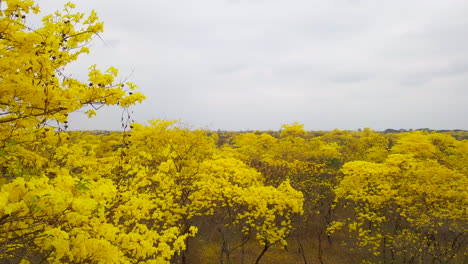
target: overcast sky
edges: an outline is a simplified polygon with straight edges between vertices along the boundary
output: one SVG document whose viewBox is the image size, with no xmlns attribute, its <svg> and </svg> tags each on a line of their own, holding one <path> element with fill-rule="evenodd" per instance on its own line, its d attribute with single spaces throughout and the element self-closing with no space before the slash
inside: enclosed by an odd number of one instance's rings
<svg viewBox="0 0 468 264">
<path fill-rule="evenodd" d="M 85 79 L 87 66 L 95 63 L 102 67 L 115 66 L 138 85 L 147 98 L 143 104 L 133 108 L 135 121 L 142 122 L 152 119 L 179 119 L 195 127 L 228 130 L 278 130 L 281 124 L 297 121 L 305 124 L 306 129 L 317 130 L 370 128 L 377 130 L 407 128 L 468 129 L 468 0 L 207 0 L 75 0 L 79 10 L 88 11 L 94 8 L 105 23 L 104 42 L 98 39 L 94 41 L 91 55 L 84 56 L 69 69 L 75 77 Z M 82 114 L 72 116 L 71 129 L 119 129 L 121 112 L 117 107 L 100 111 L 95 119 L 89 120 Z M 40 0 L 40 5 L 45 12 L 60 8 L 66 1 L 52 0 Z"/>
</svg>

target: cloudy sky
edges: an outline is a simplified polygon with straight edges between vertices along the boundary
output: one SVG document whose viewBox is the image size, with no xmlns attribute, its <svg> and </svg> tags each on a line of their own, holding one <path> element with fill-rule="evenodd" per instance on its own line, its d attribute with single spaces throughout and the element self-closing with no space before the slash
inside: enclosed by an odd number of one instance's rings
<svg viewBox="0 0 468 264">
<path fill-rule="evenodd" d="M 88 11 L 94 8 L 105 23 L 104 42 L 98 39 L 93 43 L 91 55 L 85 56 L 69 69 L 75 77 L 86 77 L 86 67 L 95 63 L 103 67 L 116 66 L 137 85 L 148 98 L 143 104 L 133 108 L 135 121 L 142 122 L 152 119 L 179 119 L 195 127 L 229 130 L 278 130 L 281 124 L 297 121 L 305 124 L 306 129 L 316 130 L 372 128 L 377 130 L 407 128 L 468 129 L 468 0 L 245 0 L 75 0 L 79 10 Z M 94 120 L 87 120 L 82 114 L 74 115 L 70 126 L 75 129 L 119 129 L 121 112 L 118 108 L 103 109 Z M 53 0 L 40 0 L 40 6 L 47 12 L 61 7 L 65 1 Z"/>
</svg>

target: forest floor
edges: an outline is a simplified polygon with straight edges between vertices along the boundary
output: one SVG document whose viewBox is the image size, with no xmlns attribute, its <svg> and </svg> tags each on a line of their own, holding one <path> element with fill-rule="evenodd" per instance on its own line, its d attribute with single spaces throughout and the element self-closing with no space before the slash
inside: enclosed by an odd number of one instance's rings
<svg viewBox="0 0 468 264">
<path fill-rule="evenodd" d="M 357 253 L 352 254 L 341 245 L 324 242 L 321 261 L 318 256 L 319 252 L 318 247 L 318 241 L 314 238 L 301 241 L 303 252 L 300 245 L 297 240 L 291 240 L 286 247 L 279 245 L 274 245 L 268 249 L 261 259 L 260 264 L 353 264 L 361 262 L 361 257 Z M 219 239 L 211 239 L 208 237 L 199 237 L 191 239 L 188 257 L 188 264 L 253 264 L 261 252 L 264 247 L 254 240 L 245 243 L 244 248 L 240 247 L 232 251 L 229 263 L 224 256 L 222 263 L 220 258 L 221 246 Z"/>
</svg>

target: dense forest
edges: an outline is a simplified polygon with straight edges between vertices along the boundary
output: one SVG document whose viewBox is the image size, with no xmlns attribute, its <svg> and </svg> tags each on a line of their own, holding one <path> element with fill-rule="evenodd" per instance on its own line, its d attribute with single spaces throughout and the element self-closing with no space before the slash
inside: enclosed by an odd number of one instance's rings
<svg viewBox="0 0 468 264">
<path fill-rule="evenodd" d="M 65 66 L 89 51 L 87 46 L 93 37 L 102 32 L 103 26 L 93 11 L 88 15 L 76 12 L 73 3 L 66 4 L 63 11 L 44 17 L 40 28 L 27 27 L 26 18 L 41 11 L 33 1 L 0 0 L 0 261 L 5 263 L 296 263 L 468 263 L 468 131 L 432 131 L 425 129 L 414 131 L 387 130 L 381 133 L 367 128 L 359 131 L 306 131 L 301 123 L 284 124 L 279 131 L 217 132 L 189 128 L 175 121 L 153 120 L 143 124 L 133 122 L 128 108 L 144 99 L 134 83 L 117 81 L 118 70 L 112 67 L 103 72 L 96 66 L 89 67 L 89 80 L 80 81 L 64 73 Z M 90 119 L 102 105 L 117 105 L 123 109 L 122 131 L 67 131 L 69 114 L 84 108 Z"/>
<path fill-rule="evenodd" d="M 148 126 L 133 124 L 130 132 L 55 132 L 46 128 L 40 129 L 32 142 L 7 141 L 1 152 L 2 186 L 1 190 L 3 259 L 13 262 L 22 259 L 37 263 L 43 260 L 83 263 L 155 262 L 188 263 L 354 263 L 364 260 L 370 263 L 466 263 L 467 257 L 468 141 L 459 141 L 448 133 L 415 131 L 395 134 L 384 134 L 365 129 L 360 132 L 354 131 L 306 132 L 301 124 L 284 125 L 280 132 L 214 132 L 188 129 L 172 121 L 154 120 Z"/>
</svg>

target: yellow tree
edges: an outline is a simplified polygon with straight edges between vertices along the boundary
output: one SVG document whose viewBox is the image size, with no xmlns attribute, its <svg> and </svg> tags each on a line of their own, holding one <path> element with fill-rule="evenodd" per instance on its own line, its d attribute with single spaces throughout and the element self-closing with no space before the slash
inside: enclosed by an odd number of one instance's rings
<svg viewBox="0 0 468 264">
<path fill-rule="evenodd" d="M 328 142 L 333 142 L 339 145 L 340 151 L 342 155 L 341 159 L 345 162 L 356 160 L 374 161 L 379 162 L 383 161 L 388 154 L 389 144 L 389 139 L 382 134 L 371 130 L 368 128 L 364 128 L 363 131 L 349 131 L 336 129 L 326 133 L 321 138 L 322 140 Z"/>
<path fill-rule="evenodd" d="M 298 123 L 284 124 L 278 138 L 265 133 L 261 134 L 249 133 L 239 135 L 235 137 L 233 146 L 225 148 L 238 153 L 239 157 L 264 174 L 269 185 L 277 186 L 285 180 L 289 180 L 292 186 L 304 194 L 305 201 L 304 205 L 305 209 L 303 220 L 295 224 L 297 239 L 302 248 L 302 238 L 310 239 L 311 233 L 319 239 L 319 253 L 317 257 L 321 258 L 321 242 L 325 233 L 325 228 L 331 217 L 331 205 L 334 198 L 332 189 L 336 182 L 336 178 L 340 164 L 341 155 L 337 144 L 323 141 L 320 137 L 316 137 L 305 131 L 303 125 Z M 302 251 L 304 259 L 306 254 Z"/>
<path fill-rule="evenodd" d="M 116 83 L 117 69 L 112 67 L 103 73 L 94 66 L 90 66 L 88 82 L 81 82 L 64 74 L 66 66 L 88 50 L 87 45 L 93 37 L 102 32 L 102 24 L 93 11 L 88 15 L 74 11 L 74 4 L 66 4 L 63 11 L 43 17 L 41 26 L 34 28 L 28 25 L 29 19 L 41 11 L 32 0 L 1 0 L 0 5 L 0 186 L 0 236 L 1 244 L 0 257 L 5 261 L 25 261 L 42 262 L 47 260 L 56 261 L 115 263 L 126 253 L 113 237 L 120 230 L 108 225 L 103 208 L 116 195 L 113 183 L 108 179 L 101 178 L 110 167 L 100 163 L 93 153 L 95 147 L 82 143 L 71 146 L 67 144 L 68 134 L 54 132 L 57 127 L 66 128 L 68 114 L 85 106 L 92 107 L 87 111 L 88 117 L 96 114 L 93 108 L 103 104 L 127 107 L 144 99 L 140 93 L 129 93 L 137 87 L 131 83 Z"/>
<path fill-rule="evenodd" d="M 264 177 L 228 152 L 220 151 L 216 148 L 215 139 L 208 137 L 204 131 L 187 129 L 179 126 L 172 121 L 153 120 L 148 127 L 133 123 L 133 130 L 130 135 L 131 141 L 127 149 L 123 149 L 127 162 L 122 166 L 130 168 L 137 177 L 133 180 L 139 191 L 147 194 L 151 203 L 162 203 L 148 210 L 158 217 L 156 226 L 173 225 L 178 227 L 184 235 L 201 221 L 205 222 L 215 216 L 218 220 L 216 224 L 222 235 L 221 253 L 229 256 L 233 238 L 228 237 L 228 231 L 236 227 L 247 235 L 252 234 L 266 249 L 279 242 L 285 243 L 285 237 L 290 229 L 290 219 L 292 215 L 302 213 L 302 194 L 291 187 L 288 182 L 284 182 L 277 188 L 265 185 Z M 129 205 L 123 212 L 142 211 L 140 207 Z M 181 255 L 181 262 L 185 263 L 188 251 L 184 250 Z M 126 187 L 130 185 L 125 179 L 117 185 Z M 136 170 L 132 164 L 139 164 L 143 166 Z M 124 218 L 135 218 L 132 214 Z M 193 221 L 196 217 L 199 221 Z"/>
<path fill-rule="evenodd" d="M 1 257 L 5 260 L 27 260 L 33 263 L 43 261 L 85 263 L 133 263 L 143 261 L 147 263 L 167 263 L 179 251 L 184 250 L 186 238 L 197 231 L 193 228 L 183 233 L 176 223 L 179 214 L 170 210 L 154 210 L 158 208 L 178 208 L 169 198 L 158 196 L 161 192 L 148 190 L 148 169 L 145 163 L 139 162 L 141 156 L 122 158 L 122 148 L 104 157 L 99 157 L 99 145 L 88 134 L 85 139 L 72 143 L 63 142 L 57 147 L 53 140 L 57 140 L 57 136 L 52 137 L 48 147 L 54 150 L 54 155 L 39 175 L 31 175 L 29 179 L 18 177 L 10 183 L 2 185 L 0 194 L 2 223 L 0 223 L 4 248 Z"/>
<path fill-rule="evenodd" d="M 466 142 L 457 141 L 445 135 L 437 134 L 425 134 L 420 132 L 402 134 L 392 149 L 393 153 L 382 163 L 359 161 L 346 163 L 343 167 L 344 178 L 335 190 L 338 200 L 345 206 L 354 211 L 354 217 L 346 217 L 330 226 L 330 232 L 343 226 L 354 235 L 359 246 L 371 250 L 375 256 L 373 261 L 387 263 L 462 263 L 467 256 L 465 250 L 468 243 L 466 229 L 468 225 L 467 210 L 468 201 L 466 165 L 464 161 L 466 154 Z"/>
<path fill-rule="evenodd" d="M 0 8 L 0 80 L 0 108 L 1 112 L 0 129 L 2 136 L 2 141 L 17 134 L 24 129 L 47 125 L 50 121 L 67 122 L 67 114 L 88 105 L 97 107 L 101 104 L 112 105 L 118 104 L 125 107 L 143 99 L 140 93 L 127 94 L 125 89 L 133 90 L 136 86 L 129 82 L 126 89 L 123 83 L 114 83 L 118 70 L 112 67 L 103 73 L 94 65 L 89 68 L 89 80 L 84 82 L 71 78 L 65 74 L 65 67 L 70 63 L 78 59 L 79 55 L 90 52 L 87 45 L 93 38 L 103 31 L 103 23 L 99 21 L 96 13 L 92 12 L 88 15 L 74 11 L 74 4 L 66 4 L 63 11 L 42 17 L 42 25 L 36 29 L 28 25 L 28 19 L 38 13 L 40 9 L 32 0 L 2 0 Z M 91 109 L 87 112 L 91 117 L 95 111 Z"/>
<path fill-rule="evenodd" d="M 63 11 L 42 17 L 42 25 L 36 28 L 28 25 L 29 19 L 40 12 L 39 6 L 30 0 L 2 0 L 0 4 L 0 150 L 13 155 L 23 149 L 17 142 L 34 142 L 38 136 L 37 131 L 46 126 L 66 128 L 67 124 L 68 114 L 85 106 L 92 107 L 86 111 L 89 117 L 95 114 L 94 109 L 103 104 L 127 107 L 144 99 L 143 95 L 138 92 L 129 92 L 137 87 L 132 83 L 114 82 L 119 70 L 111 67 L 103 73 L 94 65 L 89 68 L 89 77 L 88 81 L 83 82 L 70 77 L 64 73 L 67 65 L 76 60 L 82 54 L 89 52 L 88 45 L 91 40 L 103 31 L 103 23 L 99 21 L 96 13 L 92 12 L 88 15 L 74 11 L 74 4 L 70 3 L 66 4 Z M 2 162 L 2 170 L 6 171 L 10 165 L 11 160 Z"/>
</svg>

